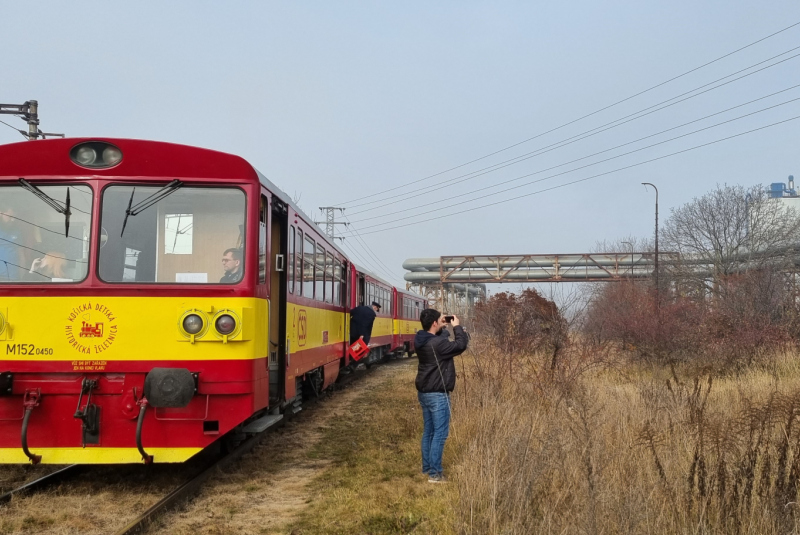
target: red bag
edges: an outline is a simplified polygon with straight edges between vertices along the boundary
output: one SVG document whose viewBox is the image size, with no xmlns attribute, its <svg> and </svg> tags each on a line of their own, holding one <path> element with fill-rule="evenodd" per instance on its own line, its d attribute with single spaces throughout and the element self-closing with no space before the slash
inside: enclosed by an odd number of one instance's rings
<svg viewBox="0 0 800 535">
<path fill-rule="evenodd" d="M 348 347 L 348 354 L 353 360 L 358 361 L 363 357 L 369 352 L 369 348 L 366 342 L 365 343 L 362 336 L 358 340 Z"/>
</svg>

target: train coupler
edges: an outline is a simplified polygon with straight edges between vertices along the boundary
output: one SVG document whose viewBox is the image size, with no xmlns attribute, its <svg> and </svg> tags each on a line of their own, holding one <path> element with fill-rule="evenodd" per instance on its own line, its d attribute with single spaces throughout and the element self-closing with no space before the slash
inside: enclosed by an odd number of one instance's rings
<svg viewBox="0 0 800 535">
<path fill-rule="evenodd" d="M 137 405 L 140 407 L 136 430 L 136 442 L 137 448 L 142 457 L 144 464 L 152 464 L 154 457 L 151 455 L 147 454 L 142 445 L 142 429 L 148 403 L 147 397 L 143 396 L 137 401 Z"/>
<path fill-rule="evenodd" d="M 81 385 L 81 390 L 74 418 L 82 420 L 82 444 L 84 448 L 88 444 L 99 444 L 100 430 L 99 431 L 100 416 L 99 418 L 100 408 L 91 402 L 93 390 L 98 387 L 98 381 L 84 378 Z M 87 402 L 85 407 L 81 408 L 82 401 L 84 395 L 87 395 Z"/>
<path fill-rule="evenodd" d="M 21 445 L 24 453 L 30 460 L 33 465 L 40 464 L 42 456 L 31 453 L 28 447 L 27 438 L 27 434 L 30 417 L 34 408 L 38 407 L 41 399 L 41 391 L 38 389 L 27 389 L 24 394 L 23 400 L 24 412 L 21 435 Z"/>
</svg>

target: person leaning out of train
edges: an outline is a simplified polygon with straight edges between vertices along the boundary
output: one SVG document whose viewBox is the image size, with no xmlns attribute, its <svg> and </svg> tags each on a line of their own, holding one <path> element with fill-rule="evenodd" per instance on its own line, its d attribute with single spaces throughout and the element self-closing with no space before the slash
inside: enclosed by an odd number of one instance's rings
<svg viewBox="0 0 800 535">
<path fill-rule="evenodd" d="M 456 316 L 444 316 L 436 309 L 424 309 L 420 315 L 421 329 L 415 336 L 414 345 L 418 358 L 418 370 L 415 383 L 423 415 L 423 433 L 421 442 L 422 470 L 429 477 L 428 481 L 432 483 L 445 482 L 442 465 L 442 458 L 444 446 L 449 433 L 450 415 L 450 394 L 455 388 L 456 376 L 454 358 L 464 352 L 468 346 L 469 338 Z M 450 341 L 445 334 L 448 323 L 453 326 L 454 341 Z"/>
<path fill-rule="evenodd" d="M 351 317 L 350 328 L 350 344 L 355 343 L 359 338 L 363 338 L 365 343 L 369 344 L 375 319 L 381 307 L 378 302 L 372 302 L 370 306 L 362 305 L 351 309 L 350 313 Z"/>
<path fill-rule="evenodd" d="M 242 271 L 241 267 L 242 259 L 242 254 L 240 249 L 234 248 L 230 248 L 225 250 L 222 258 L 222 262 L 224 273 L 219 282 L 225 284 L 234 284 L 240 281 L 242 277 Z"/>
</svg>

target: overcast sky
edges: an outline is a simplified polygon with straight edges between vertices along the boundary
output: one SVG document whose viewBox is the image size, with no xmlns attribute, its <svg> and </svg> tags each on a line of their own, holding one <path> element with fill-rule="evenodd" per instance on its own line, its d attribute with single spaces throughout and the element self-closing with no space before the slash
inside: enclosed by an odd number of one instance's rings
<svg viewBox="0 0 800 535">
<path fill-rule="evenodd" d="M 652 106 L 783 53 L 788 52 L 737 77 L 800 53 L 800 25 L 609 109 L 476 162 L 370 199 L 355 200 L 440 173 L 533 137 L 647 89 L 800 21 L 798 1 L 634 1 L 484 2 L 199 2 L 3 2 L 0 39 L 4 67 L 0 76 L 0 103 L 38 99 L 43 130 L 78 136 L 130 137 L 184 143 L 242 155 L 317 218 L 319 206 L 343 206 L 368 247 L 387 267 L 372 260 L 352 236 L 343 245 L 398 282 L 405 258 L 456 254 L 569 253 L 590 251 L 598 241 L 652 235 L 654 194 L 639 184 L 645 180 L 659 186 L 662 221 L 678 206 L 722 183 L 748 185 L 784 181 L 792 173 L 800 179 L 800 119 L 688 152 L 486 208 L 479 207 L 596 175 L 799 116 L 800 100 L 688 136 L 583 169 L 573 169 L 800 97 L 800 87 L 590 158 L 585 157 L 800 84 L 800 56 L 642 118 L 468 181 L 457 177 L 554 144 Z M 15 131 L 0 124 L 0 144 L 23 139 Z M 456 212 L 453 216 L 405 227 L 396 226 Z M 6 115 L 0 119 L 25 129 L 23 121 Z M 532 176 L 501 186 L 496 184 L 536 172 Z M 490 196 L 495 191 L 522 184 L 527 186 Z"/>
</svg>

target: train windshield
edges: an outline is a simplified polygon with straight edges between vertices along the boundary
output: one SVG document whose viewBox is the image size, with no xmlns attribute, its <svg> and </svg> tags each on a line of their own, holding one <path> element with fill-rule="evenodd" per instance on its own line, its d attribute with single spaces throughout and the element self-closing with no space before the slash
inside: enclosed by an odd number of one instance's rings
<svg viewBox="0 0 800 535">
<path fill-rule="evenodd" d="M 238 188 L 186 187 L 168 190 L 161 186 L 152 187 L 113 185 L 106 188 L 102 194 L 101 237 L 98 269 L 100 278 L 107 283 L 235 284 L 241 281 L 244 273 L 243 245 L 245 241 L 245 223 L 246 201 L 244 192 Z M 132 210 L 128 215 L 128 209 L 138 205 L 147 207 L 140 211 Z M 151 196 L 155 203 L 147 201 Z"/>
<path fill-rule="evenodd" d="M 93 193 L 89 186 L 77 184 L 44 185 L 32 182 L 33 187 L 28 189 L 20 184 L 0 186 L 0 284 L 51 283 L 79 282 L 85 279 L 88 272 L 88 259 Z M 69 195 L 69 215 L 65 214 Z"/>
</svg>

